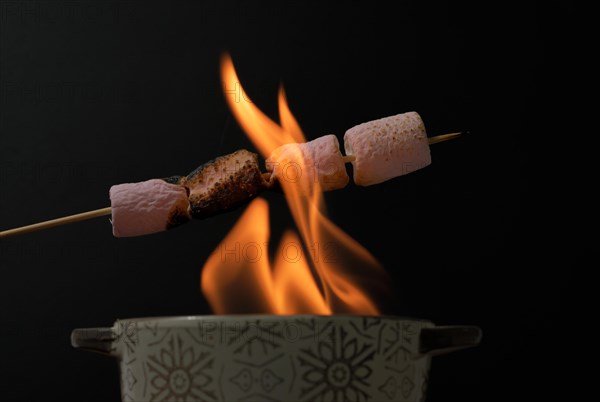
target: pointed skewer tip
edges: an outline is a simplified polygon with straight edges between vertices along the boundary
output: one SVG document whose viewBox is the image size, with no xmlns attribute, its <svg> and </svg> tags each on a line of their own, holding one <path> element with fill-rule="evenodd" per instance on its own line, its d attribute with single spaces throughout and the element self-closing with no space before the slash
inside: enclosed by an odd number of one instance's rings
<svg viewBox="0 0 600 402">
<path fill-rule="evenodd" d="M 453 139 L 468 133 L 468 131 L 459 131 L 461 132 L 457 132 L 440 135 L 428 138 L 429 145 Z"/>
</svg>

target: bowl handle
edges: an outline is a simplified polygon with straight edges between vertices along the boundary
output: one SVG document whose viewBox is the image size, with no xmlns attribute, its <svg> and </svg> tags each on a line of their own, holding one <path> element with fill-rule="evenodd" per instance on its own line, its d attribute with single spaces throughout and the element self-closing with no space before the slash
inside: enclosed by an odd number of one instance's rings
<svg viewBox="0 0 600 402">
<path fill-rule="evenodd" d="M 110 355 L 114 351 L 113 342 L 116 338 L 115 334 L 112 328 L 86 328 L 82 329 L 74 329 L 71 334 L 71 343 L 73 347 L 84 350 Z"/>
<path fill-rule="evenodd" d="M 419 351 L 421 354 L 438 355 L 476 346 L 480 343 L 482 335 L 481 329 L 476 326 L 438 326 L 429 328 L 422 328 L 420 335 L 420 342 Z"/>
</svg>

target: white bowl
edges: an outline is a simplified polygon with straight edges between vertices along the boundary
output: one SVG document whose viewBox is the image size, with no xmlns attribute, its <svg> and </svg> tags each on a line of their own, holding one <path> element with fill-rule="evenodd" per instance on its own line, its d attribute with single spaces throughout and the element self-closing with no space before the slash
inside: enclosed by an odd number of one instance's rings
<svg viewBox="0 0 600 402">
<path fill-rule="evenodd" d="M 368 316 L 336 315 L 332 316 L 298 315 L 286 316 L 258 315 L 224 316 L 154 317 L 117 320 L 111 328 L 74 329 L 71 338 L 73 347 L 104 353 L 115 357 L 119 360 L 122 401 L 174 401 L 178 402 L 213 401 L 424 401 L 431 356 L 476 345 L 481 341 L 481 329 L 473 326 L 437 326 L 426 320 L 386 316 Z"/>
</svg>

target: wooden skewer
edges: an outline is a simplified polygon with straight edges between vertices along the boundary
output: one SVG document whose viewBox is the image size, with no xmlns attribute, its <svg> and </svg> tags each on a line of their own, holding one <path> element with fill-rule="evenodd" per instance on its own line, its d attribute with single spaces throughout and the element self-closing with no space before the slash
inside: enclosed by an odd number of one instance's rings
<svg viewBox="0 0 600 402">
<path fill-rule="evenodd" d="M 449 140 L 456 138 L 461 135 L 467 133 L 463 131 L 459 132 L 457 132 L 446 134 L 436 136 L 428 138 L 428 141 L 430 145 L 441 142 Z"/>
<path fill-rule="evenodd" d="M 102 216 L 110 215 L 112 210 L 111 207 L 107 207 L 99 209 L 76 214 L 42 222 L 3 231 L 0 231 L 0 239 L 12 236 L 50 228 Z M 434 144 L 440 142 L 449 140 L 460 136 L 464 132 L 457 132 L 431 137 L 429 139 L 429 144 Z M 349 163 L 355 160 L 355 155 L 347 155 L 342 158 L 345 163 Z"/>
<path fill-rule="evenodd" d="M 0 238 L 3 238 L 15 235 L 22 234 L 63 225 L 75 222 L 94 218 L 111 214 L 111 207 L 104 208 L 68 216 L 42 222 L 21 227 L 3 231 L 0 232 Z"/>
</svg>

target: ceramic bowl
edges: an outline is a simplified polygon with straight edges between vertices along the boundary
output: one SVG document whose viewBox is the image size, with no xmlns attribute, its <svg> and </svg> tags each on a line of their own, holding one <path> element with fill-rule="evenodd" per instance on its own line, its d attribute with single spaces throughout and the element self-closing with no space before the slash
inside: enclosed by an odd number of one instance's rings
<svg viewBox="0 0 600 402">
<path fill-rule="evenodd" d="M 207 316 L 155 317 L 117 320 L 112 327 L 77 329 L 72 332 L 71 340 L 74 347 L 114 356 L 119 362 L 122 401 L 172 401 L 181 402 L 204 401 L 425 401 L 431 356 L 477 345 L 481 338 L 481 330 L 474 326 L 437 326 L 427 320 L 398 317 L 337 315 L 332 316 L 294 315 L 288 316 L 246 315 L 242 316 Z"/>
</svg>

